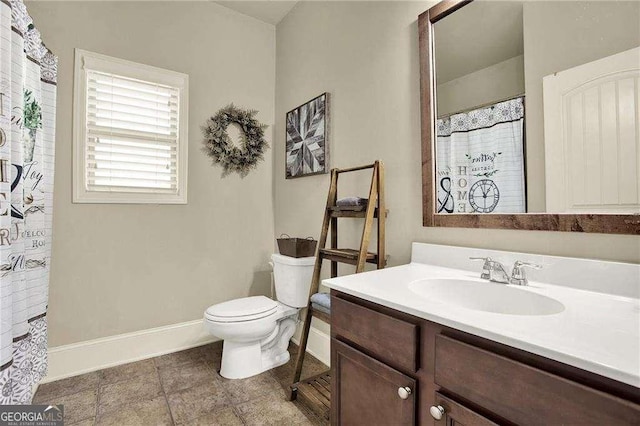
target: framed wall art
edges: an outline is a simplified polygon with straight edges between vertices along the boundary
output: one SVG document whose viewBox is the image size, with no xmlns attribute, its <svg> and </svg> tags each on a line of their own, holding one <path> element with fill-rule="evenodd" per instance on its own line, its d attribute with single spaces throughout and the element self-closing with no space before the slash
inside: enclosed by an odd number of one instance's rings
<svg viewBox="0 0 640 426">
<path fill-rule="evenodd" d="M 329 171 L 329 143 L 328 139 L 329 121 L 329 93 L 324 93 L 286 113 L 286 179 L 326 173 Z"/>
</svg>

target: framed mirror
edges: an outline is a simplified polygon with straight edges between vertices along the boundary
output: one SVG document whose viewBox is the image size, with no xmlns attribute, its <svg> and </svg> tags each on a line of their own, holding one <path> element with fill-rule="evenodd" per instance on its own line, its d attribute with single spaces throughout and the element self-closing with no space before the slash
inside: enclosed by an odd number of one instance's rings
<svg viewBox="0 0 640 426">
<path fill-rule="evenodd" d="M 460 1 L 448 0 L 437 4 L 419 16 L 423 201 L 423 226 L 432 226 L 640 234 L 640 1 Z"/>
</svg>

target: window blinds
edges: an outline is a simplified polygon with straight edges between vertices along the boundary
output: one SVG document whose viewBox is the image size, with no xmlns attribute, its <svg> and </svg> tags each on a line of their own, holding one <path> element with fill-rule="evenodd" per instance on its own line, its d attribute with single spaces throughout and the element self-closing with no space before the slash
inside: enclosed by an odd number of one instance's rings
<svg viewBox="0 0 640 426">
<path fill-rule="evenodd" d="M 112 74 L 88 70 L 87 74 L 86 147 L 86 180 L 87 190 L 98 191 L 175 194 L 178 190 L 178 144 L 182 142 L 178 137 L 179 88 L 128 78 Z"/>
</svg>

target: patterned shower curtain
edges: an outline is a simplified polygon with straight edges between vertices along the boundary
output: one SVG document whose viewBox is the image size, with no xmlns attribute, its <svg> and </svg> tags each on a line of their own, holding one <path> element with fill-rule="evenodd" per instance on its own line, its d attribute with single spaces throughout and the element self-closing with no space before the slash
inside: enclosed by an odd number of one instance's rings
<svg viewBox="0 0 640 426">
<path fill-rule="evenodd" d="M 524 97 L 513 99 L 465 112 L 437 119 L 436 171 L 437 175 L 437 212 L 442 214 L 449 213 L 526 213 L 526 191 L 524 147 Z"/>
<path fill-rule="evenodd" d="M 47 307 L 51 241 L 57 58 L 44 46 L 22 0 L 0 0 L 0 272 L 0 404 L 23 404 L 31 402 L 33 388 L 47 373 Z"/>
</svg>

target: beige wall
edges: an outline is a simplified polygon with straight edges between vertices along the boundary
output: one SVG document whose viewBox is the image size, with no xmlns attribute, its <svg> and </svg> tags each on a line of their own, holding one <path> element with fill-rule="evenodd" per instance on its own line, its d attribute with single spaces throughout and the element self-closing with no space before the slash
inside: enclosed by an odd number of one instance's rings
<svg viewBox="0 0 640 426">
<path fill-rule="evenodd" d="M 250 294 L 268 293 L 270 280 L 267 263 L 273 248 L 272 151 L 267 151 L 265 161 L 244 180 L 234 175 L 222 179 L 220 169 L 212 166 L 201 150 L 200 125 L 220 108 L 229 103 L 260 110 L 258 119 L 271 126 L 274 122 L 275 28 L 210 2 L 93 2 L 29 2 L 28 8 L 46 43 L 59 57 L 54 229 L 49 307 L 50 347 L 201 318 L 204 309 L 214 303 Z M 190 74 L 189 183 L 187 205 L 95 205 L 71 203 L 71 179 L 73 52 L 75 47 Z M 271 142 L 271 127 L 266 131 Z"/>
<path fill-rule="evenodd" d="M 439 117 L 497 102 L 525 94 L 524 55 L 519 55 L 488 67 L 438 85 L 437 90 L 437 113 Z"/>
<path fill-rule="evenodd" d="M 377 159 L 385 161 L 387 200 L 390 211 L 387 232 L 387 246 L 391 265 L 406 263 L 410 255 L 410 242 L 415 241 L 623 261 L 640 262 L 640 242 L 637 236 L 624 236 L 554 232 L 428 228 L 422 227 L 421 174 L 417 16 L 433 4 L 427 2 L 300 2 L 277 27 L 276 117 L 274 154 L 275 158 L 275 232 L 293 235 L 319 235 L 329 176 L 324 175 L 288 180 L 284 179 L 285 134 L 284 119 L 286 111 L 325 91 L 331 92 L 331 167 L 343 167 L 367 163 Z M 356 234 L 353 224 L 343 222 L 341 229 L 348 231 L 340 245 L 354 245 Z M 362 188 L 366 178 L 357 178 Z"/>
<path fill-rule="evenodd" d="M 431 228 L 421 227 L 419 77 L 416 17 L 433 3 L 425 2 L 302 2 L 277 26 L 277 41 L 275 28 L 208 2 L 29 2 L 28 8 L 49 47 L 60 56 L 58 102 L 53 259 L 50 289 L 50 346 L 54 346 L 201 318 L 203 309 L 210 304 L 250 294 L 269 292 L 268 256 L 273 249 L 273 236 L 282 233 L 318 236 L 329 179 L 327 175 L 284 180 L 284 115 L 288 110 L 326 90 L 332 95 L 331 167 L 342 167 L 383 159 L 387 170 L 387 199 L 391 211 L 388 222 L 388 249 L 392 266 L 409 261 L 410 241 L 415 241 L 640 262 L 640 244 L 635 236 Z M 77 47 L 190 74 L 189 204 L 182 206 L 122 205 L 80 205 L 71 203 L 71 134 L 73 48 Z M 275 138 L 264 162 L 244 180 L 234 175 L 224 178 L 201 152 L 199 124 L 228 102 L 260 110 L 259 120 L 275 127 Z M 359 229 L 353 224 L 343 224 L 341 242 L 345 246 L 355 243 Z M 347 185 L 344 196 L 366 188 L 367 178 L 363 174 Z"/>
<path fill-rule="evenodd" d="M 527 191 L 528 210 L 534 212 L 546 211 L 545 189 L 543 95 L 542 80 L 544 76 L 580 65 L 636 47 L 640 45 L 640 1 L 619 2 L 603 1 L 526 1 L 524 5 L 523 13 L 524 61 L 526 100 L 526 144 L 528 184 Z"/>
</svg>

